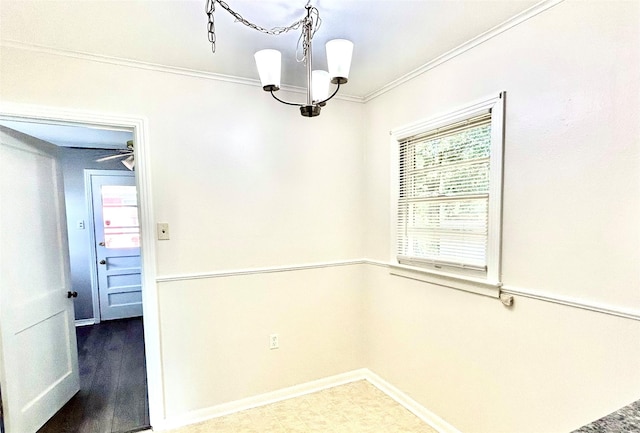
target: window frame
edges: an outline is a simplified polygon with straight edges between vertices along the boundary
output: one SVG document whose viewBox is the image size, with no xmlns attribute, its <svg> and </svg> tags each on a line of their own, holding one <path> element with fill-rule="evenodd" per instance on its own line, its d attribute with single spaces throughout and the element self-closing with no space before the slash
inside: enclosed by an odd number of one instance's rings
<svg viewBox="0 0 640 433">
<path fill-rule="evenodd" d="M 396 275 L 498 298 L 501 285 L 502 208 L 503 184 L 505 113 L 506 92 L 501 92 L 496 96 L 489 97 L 450 111 L 391 130 L 391 159 L 390 178 L 391 182 L 390 245 L 390 272 Z M 475 117 L 487 112 L 491 112 L 491 145 L 489 169 L 488 229 L 486 259 L 487 270 L 483 272 L 470 272 L 462 268 L 449 267 L 438 264 L 414 266 L 400 263 L 397 257 L 398 238 L 397 231 L 397 216 L 400 193 L 400 144 L 411 137 Z"/>
</svg>

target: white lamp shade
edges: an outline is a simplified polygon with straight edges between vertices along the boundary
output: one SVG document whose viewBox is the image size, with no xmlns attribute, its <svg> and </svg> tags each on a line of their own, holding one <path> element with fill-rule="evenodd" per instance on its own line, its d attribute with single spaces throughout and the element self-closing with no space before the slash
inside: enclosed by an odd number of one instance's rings
<svg viewBox="0 0 640 433">
<path fill-rule="evenodd" d="M 281 66 L 281 54 L 279 51 L 272 49 L 266 49 L 256 52 L 254 56 L 256 63 L 263 89 L 268 90 L 267 87 L 274 86 L 276 91 L 280 86 Z"/>
<path fill-rule="evenodd" d="M 312 100 L 315 102 L 326 100 L 329 94 L 329 85 L 330 81 L 329 72 L 322 70 L 312 70 Z"/>
<path fill-rule="evenodd" d="M 334 39 L 326 43 L 326 50 L 329 73 L 332 80 L 335 78 L 343 78 L 345 83 L 348 78 L 353 50 L 353 44 L 351 41 L 344 39 Z"/>
</svg>

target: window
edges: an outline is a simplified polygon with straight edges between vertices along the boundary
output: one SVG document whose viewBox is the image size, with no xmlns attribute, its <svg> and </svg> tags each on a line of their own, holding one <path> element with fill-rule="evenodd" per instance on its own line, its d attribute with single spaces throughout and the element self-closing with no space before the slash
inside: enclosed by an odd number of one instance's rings
<svg viewBox="0 0 640 433">
<path fill-rule="evenodd" d="M 133 248 L 140 248 L 140 233 L 138 217 L 136 186 L 114 185 L 102 185 L 101 190 L 101 197 L 103 216 L 103 226 L 105 247 L 110 249 Z"/>
<path fill-rule="evenodd" d="M 392 271 L 403 270 L 425 273 L 438 277 L 436 282 L 465 289 L 477 282 L 482 293 L 490 286 L 500 287 L 500 273 L 501 215 L 504 93 L 498 96 L 442 116 L 392 131 L 394 156 L 394 205 L 393 226 L 394 246 Z M 463 280 L 462 287 L 457 287 L 456 280 Z"/>
</svg>

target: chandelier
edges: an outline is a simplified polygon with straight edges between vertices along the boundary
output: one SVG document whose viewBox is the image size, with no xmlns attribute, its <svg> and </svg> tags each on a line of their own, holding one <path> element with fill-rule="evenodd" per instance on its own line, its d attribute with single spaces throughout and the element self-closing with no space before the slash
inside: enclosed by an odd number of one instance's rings
<svg viewBox="0 0 640 433">
<path fill-rule="evenodd" d="M 239 22 L 250 28 L 269 35 L 278 35 L 294 30 L 302 30 L 296 51 L 296 60 L 305 64 L 307 85 L 306 92 L 306 103 L 287 102 L 277 97 L 274 92 L 280 90 L 281 76 L 281 53 L 274 49 L 265 49 L 255 53 L 255 59 L 263 90 L 268 92 L 278 101 L 285 104 L 299 107 L 302 117 L 314 117 L 319 115 L 321 108 L 338 93 L 341 85 L 347 83 L 353 48 L 353 43 L 345 39 L 336 39 L 326 42 L 326 50 L 328 71 L 312 69 L 312 39 L 322 23 L 318 9 L 310 4 L 310 0 L 305 5 L 306 15 L 289 26 L 267 29 L 250 22 L 231 9 L 228 4 L 221 0 L 207 0 L 208 30 L 208 35 L 214 54 L 216 49 L 216 40 L 214 14 L 217 3 L 228 12 Z M 329 96 L 330 82 L 336 85 L 334 91 Z"/>
</svg>

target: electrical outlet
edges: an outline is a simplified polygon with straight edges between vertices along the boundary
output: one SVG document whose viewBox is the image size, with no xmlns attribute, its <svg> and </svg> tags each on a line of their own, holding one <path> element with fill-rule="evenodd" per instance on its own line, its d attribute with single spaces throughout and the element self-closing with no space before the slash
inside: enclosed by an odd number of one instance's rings
<svg viewBox="0 0 640 433">
<path fill-rule="evenodd" d="M 84 220 L 78 220 L 77 223 L 77 229 L 82 230 L 86 229 L 85 228 L 85 224 Z"/>
<path fill-rule="evenodd" d="M 270 338 L 269 346 L 270 350 L 277 349 L 279 348 L 279 338 L 278 334 L 271 334 L 269 338 Z"/>
<path fill-rule="evenodd" d="M 169 234 L 169 224 L 167 223 L 158 223 L 157 226 L 157 232 L 158 240 L 168 240 L 170 239 Z"/>
</svg>

